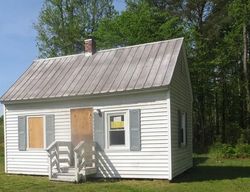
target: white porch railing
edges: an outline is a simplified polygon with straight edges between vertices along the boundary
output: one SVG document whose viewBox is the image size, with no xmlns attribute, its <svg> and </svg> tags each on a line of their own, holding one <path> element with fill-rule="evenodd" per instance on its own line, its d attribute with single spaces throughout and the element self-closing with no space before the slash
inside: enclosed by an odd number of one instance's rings
<svg viewBox="0 0 250 192">
<path fill-rule="evenodd" d="M 48 152 L 49 162 L 49 179 L 51 180 L 55 179 L 59 180 L 57 176 L 63 175 L 67 175 L 67 169 L 74 169 L 75 175 L 73 179 L 73 180 L 77 182 L 86 180 L 85 179 L 87 174 L 93 174 L 96 170 L 95 148 L 95 144 L 92 142 L 87 142 L 81 141 L 73 150 L 72 146 L 72 142 L 62 141 L 55 141 L 45 150 Z M 65 164 L 67 164 L 66 168 Z"/>
<path fill-rule="evenodd" d="M 59 173 L 63 171 L 63 167 L 61 165 L 62 163 L 67 164 L 68 164 L 68 166 L 72 165 L 72 144 L 71 142 L 63 141 L 55 141 L 45 150 L 48 152 L 49 162 L 49 178 L 51 179 L 56 175 L 54 174 Z M 61 155 L 64 154 L 64 158 L 60 158 L 60 154 Z"/>
<path fill-rule="evenodd" d="M 86 168 L 89 167 L 95 168 L 96 163 L 95 158 L 95 146 L 93 142 L 87 142 L 81 141 L 74 149 L 75 170 L 75 175 L 77 183 L 78 182 L 81 180 L 85 181 L 86 179 Z"/>
</svg>

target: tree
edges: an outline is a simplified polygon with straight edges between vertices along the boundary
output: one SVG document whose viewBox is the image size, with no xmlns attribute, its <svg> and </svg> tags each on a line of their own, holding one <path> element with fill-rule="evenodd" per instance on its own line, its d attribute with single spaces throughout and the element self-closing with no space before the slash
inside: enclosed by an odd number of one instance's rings
<svg viewBox="0 0 250 192">
<path fill-rule="evenodd" d="M 45 0 L 43 7 L 39 16 L 38 23 L 34 25 L 38 33 L 37 40 L 37 44 L 41 57 L 49 57 L 72 54 L 82 51 L 82 46 L 83 40 L 89 37 L 96 30 L 100 20 L 104 18 L 109 18 L 113 17 L 117 13 L 114 9 L 113 2 L 112 0 Z"/>
<path fill-rule="evenodd" d="M 144 43 L 155 41 L 163 40 L 171 38 L 179 37 L 183 35 L 183 31 L 180 19 L 175 16 L 171 16 L 168 12 L 159 10 L 155 7 L 152 7 L 147 3 L 143 1 L 136 1 L 127 3 L 127 9 L 120 14 L 122 15 L 117 15 L 116 17 L 104 19 L 100 24 L 98 30 L 94 34 L 97 41 L 97 46 L 100 48 L 107 48 Z"/>
<path fill-rule="evenodd" d="M 51 0 L 47 0 L 48 5 L 43 10 L 40 17 L 45 24 L 39 25 L 37 29 L 41 30 L 39 34 L 43 40 L 39 41 L 42 52 L 46 55 L 66 54 L 80 50 L 81 45 L 84 38 L 91 34 L 96 38 L 98 48 L 101 49 L 131 45 L 185 36 L 188 60 L 189 65 L 194 96 L 193 113 L 193 121 L 194 147 L 195 151 L 205 150 L 214 142 L 219 139 L 223 143 L 236 144 L 239 139 L 250 142 L 250 63 L 249 59 L 250 49 L 249 44 L 250 22 L 250 2 L 243 0 L 167 0 L 126 0 L 127 5 L 126 10 L 119 14 L 114 11 L 110 3 L 99 16 L 93 17 L 98 11 L 92 7 L 96 7 L 97 1 L 90 1 L 85 0 L 81 6 L 73 4 L 81 1 Z M 66 2 L 70 2 L 71 9 L 67 8 Z M 98 5 L 102 2 L 109 2 L 111 1 L 98 1 Z M 59 7 L 63 7 L 64 11 L 60 11 Z M 63 3 L 63 6 L 59 5 L 55 3 Z M 49 13 L 54 17 L 50 18 Z M 62 17 L 60 13 L 64 13 Z"/>
<path fill-rule="evenodd" d="M 250 22 L 249 24 L 250 16 L 250 2 L 242 0 L 235 0 L 230 4 L 229 11 L 231 16 L 234 22 L 235 28 L 238 32 L 242 34 L 241 42 L 241 51 L 242 59 L 240 63 L 241 63 L 242 67 L 242 71 L 243 83 L 242 81 L 244 91 L 244 95 L 246 103 L 245 102 L 246 108 L 246 114 L 247 112 L 250 116 L 250 68 L 249 55 L 250 51 L 249 44 Z M 250 119 L 250 118 L 248 115 L 249 121 L 245 123 L 248 124 L 250 130 Z"/>
<path fill-rule="evenodd" d="M 250 125 L 248 108 L 249 108 L 249 77 L 249 41 L 249 25 L 249 5 L 248 1 L 238 0 L 227 1 L 223 0 L 193 0 L 183 1 L 171 0 L 167 1 L 159 0 L 144 0 L 150 3 L 151 6 L 155 6 L 162 10 L 166 10 L 173 15 L 177 15 L 181 17 L 184 28 L 191 34 L 189 39 L 186 39 L 187 43 L 188 61 L 190 69 L 194 95 L 194 114 L 193 112 L 194 121 L 193 125 L 194 131 L 195 146 L 201 146 L 203 149 L 219 137 L 222 142 L 235 144 L 243 131 L 247 135 L 248 130 L 246 126 Z M 130 3 L 136 2 L 131 0 Z"/>
</svg>

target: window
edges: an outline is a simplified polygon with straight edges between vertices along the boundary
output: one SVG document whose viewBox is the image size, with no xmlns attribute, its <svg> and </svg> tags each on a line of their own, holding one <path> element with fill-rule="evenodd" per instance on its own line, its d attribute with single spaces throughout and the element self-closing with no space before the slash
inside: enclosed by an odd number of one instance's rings
<svg viewBox="0 0 250 192">
<path fill-rule="evenodd" d="M 42 116 L 27 117 L 27 139 L 27 147 L 30 149 L 43 149 L 45 145 L 44 144 L 44 117 Z"/>
<path fill-rule="evenodd" d="M 183 146 L 187 145 L 187 113 L 185 112 L 178 111 L 179 121 L 179 146 Z"/>
<path fill-rule="evenodd" d="M 181 131 L 182 129 L 181 133 L 182 137 L 181 138 L 181 144 L 186 145 L 186 113 L 182 112 L 181 119 Z"/>
<path fill-rule="evenodd" d="M 127 112 L 113 112 L 111 113 L 107 113 L 107 136 L 107 141 L 106 143 L 108 144 L 107 148 L 118 148 L 116 147 L 122 148 L 120 147 L 124 148 L 128 147 L 128 131 Z"/>
</svg>

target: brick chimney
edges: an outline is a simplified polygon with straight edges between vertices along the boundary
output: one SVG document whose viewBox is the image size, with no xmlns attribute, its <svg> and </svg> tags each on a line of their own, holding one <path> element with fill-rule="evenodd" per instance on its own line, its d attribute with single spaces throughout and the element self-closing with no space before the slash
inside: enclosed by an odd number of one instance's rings
<svg viewBox="0 0 250 192">
<path fill-rule="evenodd" d="M 85 55 L 89 56 L 94 54 L 96 51 L 96 45 L 94 39 L 91 38 L 89 39 L 84 40 L 84 47 Z"/>
</svg>

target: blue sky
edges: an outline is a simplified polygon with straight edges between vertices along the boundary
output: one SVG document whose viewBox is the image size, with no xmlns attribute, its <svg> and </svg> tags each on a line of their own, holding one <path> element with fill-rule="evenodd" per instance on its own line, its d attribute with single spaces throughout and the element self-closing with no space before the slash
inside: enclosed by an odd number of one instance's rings
<svg viewBox="0 0 250 192">
<path fill-rule="evenodd" d="M 36 59 L 38 55 L 38 50 L 36 46 L 36 32 L 33 27 L 33 24 L 36 23 L 37 19 L 43 3 L 43 0 L 2 0 L 0 6 L 0 95 L 2 96 L 4 93 L 15 81 L 27 68 L 31 64 L 32 60 Z M 117 10 L 121 11 L 125 7 L 124 0 L 114 0 L 114 3 Z M 2 107 L 0 104 L 0 115 L 2 115 Z"/>
</svg>

